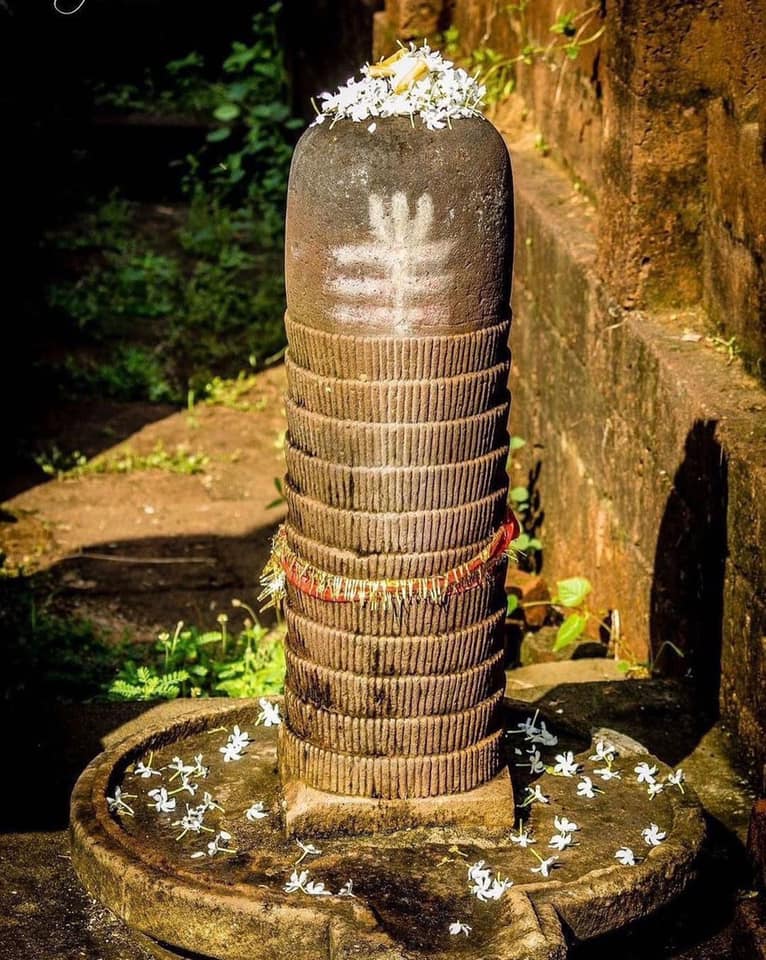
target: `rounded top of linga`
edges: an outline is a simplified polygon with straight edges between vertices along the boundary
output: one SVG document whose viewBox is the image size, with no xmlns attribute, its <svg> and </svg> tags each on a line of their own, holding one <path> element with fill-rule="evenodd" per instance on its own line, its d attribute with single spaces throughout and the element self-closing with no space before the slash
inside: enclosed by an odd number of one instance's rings
<svg viewBox="0 0 766 960">
<path fill-rule="evenodd" d="M 404 337 L 431 334 L 469 332 L 493 325 L 507 312 L 512 264 L 513 221 L 511 168 L 506 146 L 496 129 L 472 108 L 437 114 L 425 106 L 419 114 L 382 116 L 368 111 L 402 109 L 402 94 L 390 93 L 390 103 L 372 91 L 362 97 L 360 83 L 330 98 L 335 108 L 304 132 L 294 154 L 288 191 L 286 237 L 287 310 L 292 320 L 324 331 Z M 465 93 L 449 89 L 442 102 Z"/>
</svg>

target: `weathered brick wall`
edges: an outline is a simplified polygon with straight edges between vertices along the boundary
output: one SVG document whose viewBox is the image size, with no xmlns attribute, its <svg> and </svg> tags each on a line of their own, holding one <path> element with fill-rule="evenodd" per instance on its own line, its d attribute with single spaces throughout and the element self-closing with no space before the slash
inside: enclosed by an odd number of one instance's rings
<svg viewBox="0 0 766 960">
<path fill-rule="evenodd" d="M 660 665 L 695 675 L 703 695 L 720 692 L 723 713 L 752 760 L 766 761 L 766 571 L 762 551 L 766 538 L 766 392 L 753 375 L 766 351 L 766 280 L 763 261 L 766 238 L 766 16 L 748 0 L 608 0 L 595 8 L 576 0 L 586 38 L 604 25 L 604 32 L 572 61 L 558 53 L 516 65 L 516 95 L 494 117 L 506 131 L 517 182 L 517 259 L 514 281 L 514 432 L 529 439 L 522 465 L 535 473 L 534 486 L 543 514 L 544 570 L 549 579 L 580 573 L 595 581 L 594 607 L 620 609 L 624 638 L 621 654 L 643 659 L 671 641 L 686 653 L 681 661 L 665 648 Z M 512 17 L 498 0 L 445 0 L 440 4 L 413 4 L 428 14 L 427 22 L 457 26 L 464 54 L 483 45 L 515 58 L 526 45 L 547 46 L 560 5 L 551 0 L 537 0 Z M 407 39 L 429 34 L 411 16 L 404 27 L 401 1 L 377 16 L 376 41 L 381 55 L 392 37 Z M 742 354 L 745 365 L 705 338 L 717 331 Z M 546 159 L 533 147 L 536 137 L 549 147 Z"/>
</svg>

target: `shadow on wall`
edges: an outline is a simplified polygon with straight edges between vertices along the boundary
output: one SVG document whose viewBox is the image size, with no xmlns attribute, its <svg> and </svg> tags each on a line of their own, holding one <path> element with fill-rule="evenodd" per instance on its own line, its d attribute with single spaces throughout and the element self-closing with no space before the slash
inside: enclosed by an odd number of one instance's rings
<svg viewBox="0 0 766 960">
<path fill-rule="evenodd" d="M 722 639 L 724 573 L 727 550 L 727 465 L 724 453 L 716 436 L 717 420 L 697 420 L 687 436 L 683 461 L 675 474 L 658 533 L 650 601 L 650 638 L 652 661 L 664 673 L 687 674 L 691 677 L 701 706 L 716 713 L 720 682 Z"/>
</svg>

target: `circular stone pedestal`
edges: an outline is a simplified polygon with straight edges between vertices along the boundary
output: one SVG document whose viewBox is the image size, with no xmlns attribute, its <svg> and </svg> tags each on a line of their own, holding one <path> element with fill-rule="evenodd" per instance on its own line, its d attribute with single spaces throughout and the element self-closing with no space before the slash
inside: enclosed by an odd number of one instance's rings
<svg viewBox="0 0 766 960">
<path fill-rule="evenodd" d="M 645 760 L 661 781 L 670 771 L 634 742 L 607 731 L 595 737 L 558 717 L 535 716 L 526 706 L 507 704 L 506 741 L 521 826 L 535 841 L 526 847 L 513 842 L 510 833 L 499 842 L 475 831 L 444 827 L 407 830 L 385 835 L 288 838 L 284 832 L 282 792 L 277 770 L 278 727 L 255 725 L 262 708 L 257 702 L 224 700 L 171 707 L 95 759 L 80 777 L 71 799 L 72 862 L 87 891 L 124 919 L 159 956 L 246 960 L 374 958 L 389 960 L 459 956 L 498 960 L 562 960 L 571 941 L 585 940 L 633 922 L 675 897 L 689 881 L 704 832 L 700 808 L 692 792 L 669 783 L 652 800 L 633 769 Z M 571 750 L 581 769 L 572 777 L 529 771 L 527 750 L 539 749 L 550 772 L 558 755 Z M 600 736 L 620 750 L 611 767 L 621 775 L 605 781 L 593 772 L 606 764 L 589 759 Z M 479 900 L 468 869 L 479 862 L 473 874 L 514 881 L 497 899 Z M 560 851 L 549 846 L 558 816 L 578 824 L 573 844 Z M 184 832 L 185 807 L 202 804 L 206 793 L 216 805 L 204 813 L 205 830 Z M 251 737 L 239 760 L 225 761 L 221 750 L 236 724 Z M 557 737 L 557 744 L 535 744 L 520 726 L 528 717 Z M 162 813 L 149 792 L 163 788 L 176 809 Z M 648 846 L 641 833 L 653 823 L 666 837 L 658 846 Z M 195 765 L 201 759 L 185 790 L 173 764 Z M 636 866 L 621 865 L 614 854 L 626 846 L 635 853 Z M 600 791 L 591 798 L 577 793 L 585 774 Z M 530 783 L 546 800 L 523 805 Z M 134 767 L 140 761 L 159 772 L 141 776 Z M 550 857 L 557 857 L 546 878 L 538 868 Z M 124 808 L 109 810 L 117 786 Z"/>
</svg>

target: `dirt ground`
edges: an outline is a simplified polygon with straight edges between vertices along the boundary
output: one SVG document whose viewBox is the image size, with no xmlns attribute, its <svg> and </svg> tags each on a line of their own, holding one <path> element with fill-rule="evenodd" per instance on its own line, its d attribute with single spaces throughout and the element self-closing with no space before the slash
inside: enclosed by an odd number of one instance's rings
<svg viewBox="0 0 766 960">
<path fill-rule="evenodd" d="M 120 635 L 127 629 L 138 639 L 151 639 L 180 620 L 202 627 L 211 626 L 218 611 L 229 610 L 234 596 L 256 606 L 259 578 L 274 530 L 284 515 L 283 506 L 269 506 L 278 496 L 273 480 L 283 474 L 284 419 L 282 397 L 286 383 L 282 365 L 259 374 L 251 391 L 236 401 L 250 410 L 200 404 L 186 412 L 141 404 L 85 403 L 54 411 L 41 429 L 41 441 L 62 451 L 109 456 L 127 448 L 139 455 L 151 452 L 159 442 L 170 454 L 179 447 L 209 458 L 201 473 L 181 474 L 158 469 L 96 473 L 32 483 L 0 505 L 0 548 L 6 556 L 6 568 L 20 568 L 29 573 L 68 615 L 81 617 Z"/>
</svg>

